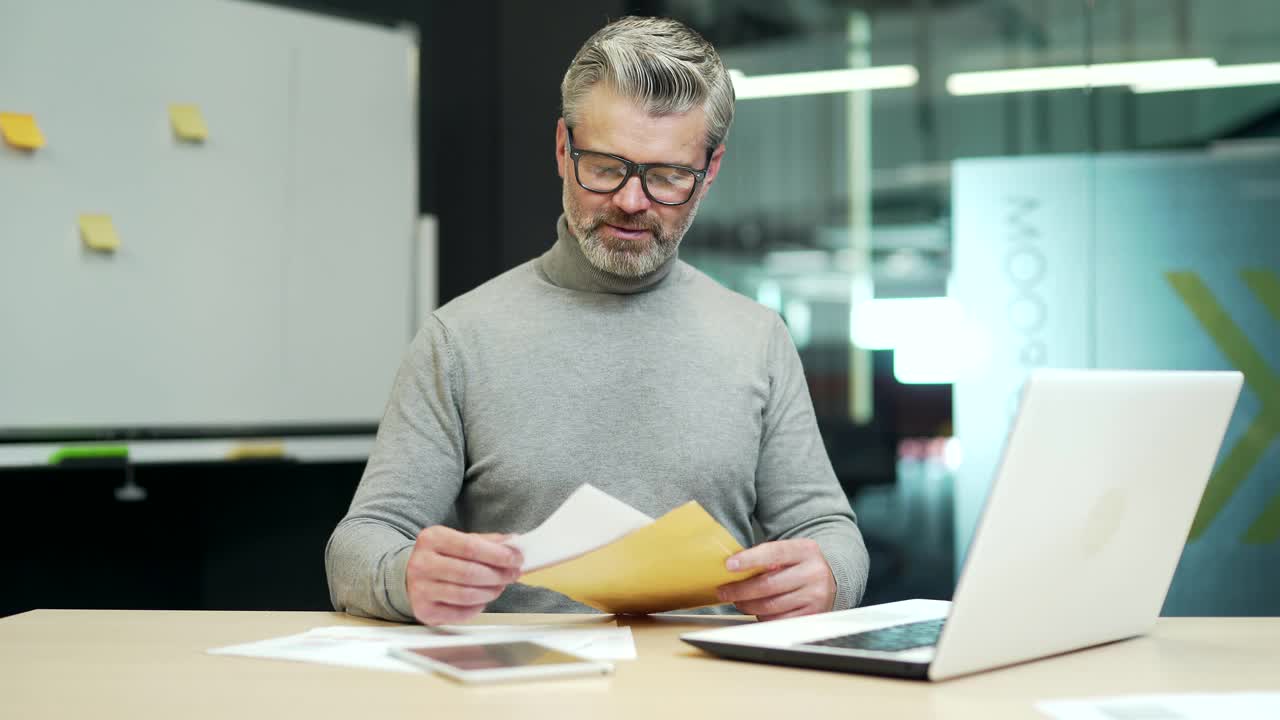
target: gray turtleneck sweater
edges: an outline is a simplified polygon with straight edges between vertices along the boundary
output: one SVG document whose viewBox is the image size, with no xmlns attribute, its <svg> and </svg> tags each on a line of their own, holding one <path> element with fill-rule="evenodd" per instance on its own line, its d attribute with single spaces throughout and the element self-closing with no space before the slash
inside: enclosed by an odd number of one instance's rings
<svg viewBox="0 0 1280 720">
<path fill-rule="evenodd" d="M 648 276 L 631 280 L 600 272 L 589 264 L 561 217 L 556 243 L 549 251 L 439 308 L 424 324 L 402 362 L 369 462 L 349 510 L 325 549 L 328 580 L 333 606 L 348 613 L 405 621 L 413 620 L 405 583 L 407 559 L 420 529 L 449 521 L 470 532 L 523 533 L 536 527 L 581 484 L 588 482 L 653 517 L 695 499 L 742 543 L 802 537 L 817 540 L 837 582 L 836 610 L 857 605 L 867 580 L 868 556 L 848 501 L 837 482 L 821 441 L 797 352 L 777 314 L 731 291 L 674 257 Z M 515 584 L 489 605 L 488 610 L 520 612 L 594 611 L 550 590 Z M 764 536 L 753 536 L 753 517 Z"/>
</svg>

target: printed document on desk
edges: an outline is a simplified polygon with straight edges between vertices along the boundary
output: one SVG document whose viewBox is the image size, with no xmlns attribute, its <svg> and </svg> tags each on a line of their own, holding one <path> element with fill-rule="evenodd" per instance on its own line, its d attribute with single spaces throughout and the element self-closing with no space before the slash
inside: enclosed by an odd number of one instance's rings
<svg viewBox="0 0 1280 720">
<path fill-rule="evenodd" d="M 1280 692 L 1235 692 L 1231 693 L 1157 694 L 1042 701 L 1035 704 L 1039 711 L 1057 720 L 1222 720 L 1273 720 L 1280 717 Z"/>
<path fill-rule="evenodd" d="M 631 628 L 620 628 L 612 621 L 580 622 L 576 617 L 574 622 L 545 625 L 466 625 L 429 627 L 415 626 L 369 627 L 353 626 L 318 627 L 304 633 L 208 650 L 209 654 L 292 661 L 401 672 L 422 672 L 419 668 L 392 657 L 387 653 L 394 647 L 440 647 L 474 644 L 478 642 L 530 641 L 596 660 L 629 660 L 637 658 Z"/>
<path fill-rule="evenodd" d="M 715 589 L 722 584 L 748 578 L 760 571 L 729 572 L 723 563 L 743 547 L 695 501 L 682 505 L 655 520 L 590 485 L 582 485 L 539 527 L 509 542 L 523 552 L 526 564 L 519 582 L 556 591 L 586 605 L 610 613 L 645 614 L 719 604 Z"/>
</svg>

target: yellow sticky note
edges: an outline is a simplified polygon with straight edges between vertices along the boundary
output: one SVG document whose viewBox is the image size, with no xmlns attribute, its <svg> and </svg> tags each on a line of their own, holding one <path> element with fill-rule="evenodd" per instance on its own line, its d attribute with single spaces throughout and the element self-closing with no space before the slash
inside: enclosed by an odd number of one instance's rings
<svg viewBox="0 0 1280 720">
<path fill-rule="evenodd" d="M 86 247 L 92 250 L 106 252 L 115 251 L 121 244 L 110 216 L 97 214 L 82 214 L 79 218 L 79 225 L 82 238 Z"/>
<path fill-rule="evenodd" d="M 238 444 L 227 452 L 227 460 L 239 460 L 272 459 L 285 457 L 285 447 L 283 442 L 275 441 L 273 442 L 248 442 Z"/>
<path fill-rule="evenodd" d="M 0 112 L 0 133 L 9 144 L 17 148 L 29 150 L 34 150 L 44 146 L 46 141 L 33 115 L 22 113 Z"/>
<path fill-rule="evenodd" d="M 718 523 L 694 500 L 613 542 L 576 558 L 528 573 L 519 578 L 521 583 L 550 589 L 603 612 L 644 614 L 720 604 L 715 589 L 722 584 L 748 578 L 762 571 L 729 572 L 724 566 L 727 558 L 743 549 L 728 531 Z"/>
<path fill-rule="evenodd" d="M 174 133 L 179 139 L 190 142 L 204 142 L 208 136 L 208 130 L 199 107 L 193 104 L 173 104 L 168 107 Z"/>
</svg>

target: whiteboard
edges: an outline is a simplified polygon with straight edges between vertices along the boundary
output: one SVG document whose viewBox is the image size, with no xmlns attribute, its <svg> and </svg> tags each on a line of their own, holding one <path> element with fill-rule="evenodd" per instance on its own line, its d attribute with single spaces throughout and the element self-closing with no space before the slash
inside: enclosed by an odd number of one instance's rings
<svg viewBox="0 0 1280 720">
<path fill-rule="evenodd" d="M 0 433 L 181 427 L 292 426 L 375 423 L 381 415 L 396 367 L 415 326 L 416 106 L 416 38 L 412 32 L 229 0 L 0 0 L 0 111 L 34 113 L 48 144 L 34 153 L 0 146 Z M 80 213 L 110 214 L 122 243 L 108 255 L 84 248 L 77 224 Z M 210 131 L 204 144 L 181 143 L 172 132 L 167 108 L 173 103 L 198 104 Z"/>
</svg>

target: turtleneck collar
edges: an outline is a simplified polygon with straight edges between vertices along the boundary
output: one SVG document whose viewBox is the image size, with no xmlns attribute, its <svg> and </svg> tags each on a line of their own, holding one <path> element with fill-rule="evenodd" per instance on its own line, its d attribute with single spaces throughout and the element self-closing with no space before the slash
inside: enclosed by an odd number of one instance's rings
<svg viewBox="0 0 1280 720">
<path fill-rule="evenodd" d="M 640 277 L 631 278 L 615 275 L 598 269 L 590 263 L 582 251 L 578 241 L 568 228 L 566 218 L 562 213 L 557 222 L 557 240 L 553 247 L 540 257 L 540 266 L 547 278 L 556 286 L 568 289 L 590 292 L 620 294 L 630 294 L 648 291 L 658 286 L 670 273 L 676 264 L 678 253 L 674 254 L 653 272 Z"/>
</svg>

